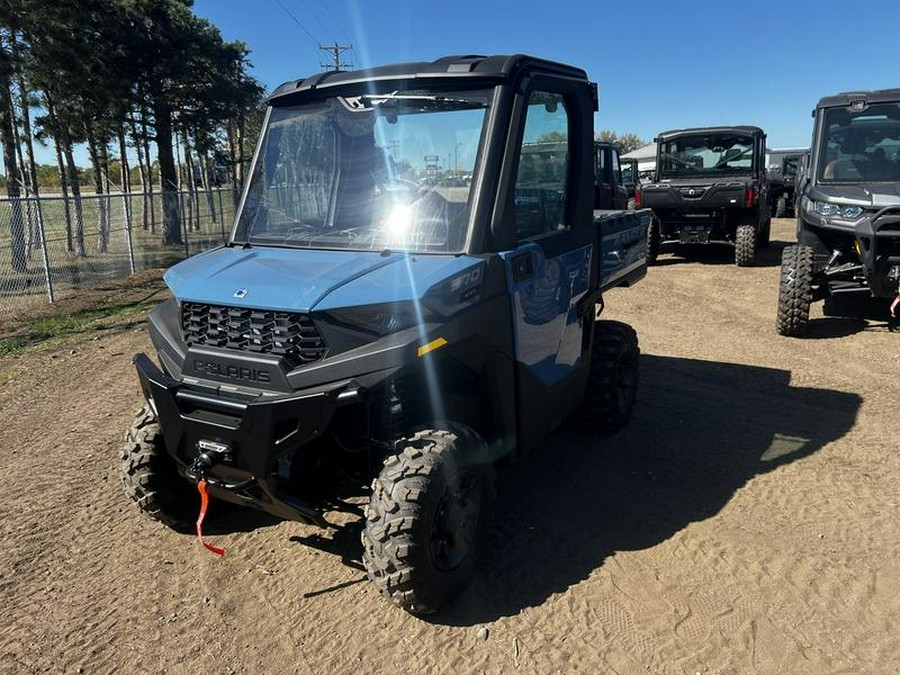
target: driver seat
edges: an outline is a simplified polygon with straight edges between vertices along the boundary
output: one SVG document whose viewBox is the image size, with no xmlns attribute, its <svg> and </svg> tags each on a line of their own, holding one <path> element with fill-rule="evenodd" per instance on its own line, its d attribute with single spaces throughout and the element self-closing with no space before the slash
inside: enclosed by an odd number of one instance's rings
<svg viewBox="0 0 900 675">
<path fill-rule="evenodd" d="M 855 181 L 862 180 L 862 176 L 855 162 L 849 159 L 836 159 L 830 161 L 826 166 L 823 172 L 823 180 L 846 181 Z"/>
</svg>

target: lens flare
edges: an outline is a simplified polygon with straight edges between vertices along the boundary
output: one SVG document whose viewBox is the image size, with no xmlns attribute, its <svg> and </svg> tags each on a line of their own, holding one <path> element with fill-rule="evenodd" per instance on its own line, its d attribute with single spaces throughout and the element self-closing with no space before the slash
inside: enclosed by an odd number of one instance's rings
<svg viewBox="0 0 900 675">
<path fill-rule="evenodd" d="M 413 218 L 413 210 L 411 205 L 405 204 L 396 204 L 392 209 L 385 223 L 385 229 L 390 239 L 396 241 L 405 239 L 411 229 Z"/>
</svg>

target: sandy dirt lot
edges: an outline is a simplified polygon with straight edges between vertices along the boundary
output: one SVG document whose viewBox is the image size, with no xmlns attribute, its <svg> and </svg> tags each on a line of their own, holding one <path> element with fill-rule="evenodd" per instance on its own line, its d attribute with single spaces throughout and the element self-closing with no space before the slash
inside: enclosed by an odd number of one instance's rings
<svg viewBox="0 0 900 675">
<path fill-rule="evenodd" d="M 144 519 L 126 499 L 119 480 L 118 455 L 123 433 L 141 402 L 131 364 L 132 353 L 150 350 L 140 314 L 108 321 L 103 330 L 27 350 L 0 361 L 0 672 L 432 673 L 900 673 L 900 506 L 897 418 L 900 398 L 900 338 L 878 323 L 816 316 L 811 339 L 783 339 L 774 333 L 779 253 L 792 234 L 792 222 L 779 220 L 760 267 L 736 269 L 729 250 L 701 252 L 691 259 L 667 254 L 639 286 L 609 294 L 606 315 L 635 325 L 643 351 L 638 405 L 631 425 L 614 436 L 596 439 L 561 429 L 534 455 L 505 469 L 498 480 L 500 514 L 477 579 L 455 604 L 426 622 L 385 604 L 360 572 L 358 537 L 351 532 L 317 541 L 315 528 L 241 511 L 209 535 L 229 551 L 224 560 L 207 553 L 191 538 Z"/>
</svg>

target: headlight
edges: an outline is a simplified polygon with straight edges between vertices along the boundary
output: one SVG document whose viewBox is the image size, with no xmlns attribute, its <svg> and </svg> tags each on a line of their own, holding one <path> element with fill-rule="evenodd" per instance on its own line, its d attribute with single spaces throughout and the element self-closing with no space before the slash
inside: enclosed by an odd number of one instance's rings
<svg viewBox="0 0 900 675">
<path fill-rule="evenodd" d="M 429 323 L 435 321 L 436 315 L 420 303 L 409 301 L 410 302 L 388 303 L 355 307 L 329 311 L 328 315 L 336 322 L 358 329 L 383 335 L 398 332 L 419 324 Z"/>
<path fill-rule="evenodd" d="M 820 215 L 825 216 L 834 216 L 838 215 L 840 211 L 840 207 L 836 204 L 824 202 L 814 202 L 815 211 Z"/>
<path fill-rule="evenodd" d="M 843 205 L 825 202 L 814 202 L 816 213 L 822 216 L 838 216 L 845 219 L 854 219 L 860 216 L 864 210 L 861 207 L 853 205 Z"/>
</svg>

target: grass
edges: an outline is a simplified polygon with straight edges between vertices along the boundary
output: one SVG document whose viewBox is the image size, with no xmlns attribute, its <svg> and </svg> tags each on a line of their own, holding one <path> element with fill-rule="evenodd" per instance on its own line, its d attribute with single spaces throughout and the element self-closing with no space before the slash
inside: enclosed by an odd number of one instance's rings
<svg viewBox="0 0 900 675">
<path fill-rule="evenodd" d="M 15 335 L 0 339 L 0 357 L 13 355 L 40 344 L 58 341 L 66 338 L 109 328 L 115 324 L 130 316 L 142 313 L 159 303 L 154 290 L 145 298 L 132 302 L 111 303 L 95 307 L 81 309 L 71 312 L 38 317 L 27 321 Z"/>
</svg>

